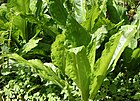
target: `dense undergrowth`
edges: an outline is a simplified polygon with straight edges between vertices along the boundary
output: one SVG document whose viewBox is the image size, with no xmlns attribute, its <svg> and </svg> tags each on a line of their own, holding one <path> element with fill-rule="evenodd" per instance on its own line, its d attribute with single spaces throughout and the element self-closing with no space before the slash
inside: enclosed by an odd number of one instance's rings
<svg viewBox="0 0 140 101">
<path fill-rule="evenodd" d="M 82 101 L 80 100 L 87 101 L 91 100 L 100 101 L 136 101 L 140 100 L 140 52 L 140 2 L 137 0 L 2 0 L 0 3 L 0 101 Z"/>
</svg>

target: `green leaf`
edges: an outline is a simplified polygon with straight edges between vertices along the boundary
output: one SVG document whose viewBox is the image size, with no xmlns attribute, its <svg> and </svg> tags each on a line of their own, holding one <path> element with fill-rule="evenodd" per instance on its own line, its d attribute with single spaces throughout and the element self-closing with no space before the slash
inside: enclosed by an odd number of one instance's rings
<svg viewBox="0 0 140 101">
<path fill-rule="evenodd" d="M 90 42 L 91 36 L 85 29 L 85 28 L 82 27 L 76 20 L 69 16 L 68 19 L 66 27 L 67 31 L 66 29 L 66 32 L 64 33 L 66 36 L 67 43 L 66 41 L 67 45 L 68 46 L 73 47 L 77 47 L 82 45 L 87 46 L 88 46 L 89 42 Z"/>
<path fill-rule="evenodd" d="M 9 0 L 8 2 L 11 6 L 11 7 L 14 11 L 14 12 L 11 16 L 11 21 L 16 27 L 22 31 L 21 37 L 22 37 L 25 42 L 29 40 L 28 39 L 27 32 L 28 34 L 27 29 L 27 21 L 26 23 L 25 19 L 23 19 L 20 15 L 21 13 L 25 14 L 29 12 L 29 10 L 30 0 Z"/>
<path fill-rule="evenodd" d="M 114 23 L 118 23 L 122 20 L 125 19 L 126 21 L 126 23 L 128 23 L 128 19 L 126 15 L 125 14 L 126 8 L 120 6 L 116 4 L 117 3 L 113 0 L 108 0 L 107 5 L 107 14 L 109 19 Z"/>
<path fill-rule="evenodd" d="M 90 97 L 92 100 L 95 96 L 98 90 L 99 89 L 102 82 L 107 73 L 111 68 L 115 67 L 116 63 L 120 56 L 123 51 L 130 41 L 133 36 L 134 38 L 134 36 L 136 32 L 136 26 L 128 25 L 124 26 L 122 26 L 120 30 L 117 34 L 114 35 L 110 38 L 108 43 L 106 43 L 105 48 L 102 53 L 101 59 L 100 57 L 95 64 L 94 70 L 95 70 L 92 75 L 90 85 L 91 83 L 90 88 Z"/>
<path fill-rule="evenodd" d="M 132 59 L 136 59 L 140 58 L 140 48 L 138 48 L 134 50 L 131 57 Z"/>
<path fill-rule="evenodd" d="M 68 13 L 67 12 L 63 5 L 63 4 L 62 0 L 50 0 L 50 6 L 49 6 L 52 17 L 61 25 L 64 25 L 65 26 L 67 18 Z"/>
<path fill-rule="evenodd" d="M 104 41 L 105 37 L 107 33 L 107 31 L 105 27 L 103 25 L 100 29 L 99 27 L 98 29 L 93 35 L 92 33 L 92 38 L 90 43 L 89 44 L 87 48 L 87 54 L 91 68 L 91 71 L 93 71 L 95 61 L 96 49 L 98 49 L 103 41 Z"/>
<path fill-rule="evenodd" d="M 60 78 L 59 79 L 58 75 L 54 72 L 52 67 L 49 67 L 43 64 L 40 60 L 35 59 L 33 60 L 29 60 L 29 62 L 32 67 L 33 68 L 37 69 L 37 70 L 39 74 L 42 78 L 47 79 L 53 82 L 53 83 L 58 85 L 63 88 L 65 86 L 65 82 Z"/>
<path fill-rule="evenodd" d="M 2 37 L 0 37 L 0 45 L 4 44 L 4 43 L 6 39 Z"/>
<path fill-rule="evenodd" d="M 107 31 L 105 27 L 106 26 L 102 26 L 102 27 L 97 29 L 97 31 L 91 36 L 96 39 L 96 49 L 98 49 L 103 41 L 104 41 L 105 37 L 107 33 Z"/>
<path fill-rule="evenodd" d="M 139 100 L 140 98 L 140 93 L 139 92 L 135 92 L 137 93 L 132 97 L 136 100 Z"/>
<path fill-rule="evenodd" d="M 114 23 L 116 23 L 120 22 L 120 17 L 116 8 L 114 7 L 115 5 L 114 1 L 112 0 L 111 1 L 109 0 L 107 4 L 107 8 L 108 12 L 107 11 L 109 19 Z"/>
<path fill-rule="evenodd" d="M 122 55 L 123 55 L 124 63 L 125 64 L 126 64 L 130 63 L 131 59 L 131 54 L 132 56 L 133 50 L 130 48 L 126 47 Z"/>
<path fill-rule="evenodd" d="M 57 35 L 56 39 L 52 45 L 51 50 L 51 57 L 53 64 L 57 66 L 64 74 L 65 72 L 65 45 L 64 47 L 65 35 L 63 34 L 59 34 L 61 35 Z"/>
<path fill-rule="evenodd" d="M 86 19 L 86 0 L 76 0 L 72 1 L 74 2 L 74 10 L 75 18 L 77 21 L 77 22 L 81 23 L 85 21 Z"/>
<path fill-rule="evenodd" d="M 91 37 L 91 36 L 76 20 L 71 17 L 68 17 L 67 23 L 66 26 L 66 31 L 62 32 L 65 34 L 61 34 L 57 36 L 55 41 L 52 46 L 52 53 L 51 55 L 53 63 L 61 69 L 63 73 L 65 72 L 68 76 L 76 82 L 81 92 L 82 96 L 82 98 L 87 100 L 89 95 L 88 91 L 89 87 L 88 88 L 89 83 L 90 65 L 87 58 L 86 53 L 86 49 L 83 47 L 87 47 L 90 41 Z M 80 77 L 84 72 L 85 76 Z M 82 68 L 80 69 L 78 71 L 78 68 Z M 76 77 L 77 73 L 79 73 L 78 76 L 77 75 Z M 85 80 L 85 82 L 81 82 L 84 80 Z M 83 45 L 85 45 L 84 46 L 80 46 Z M 69 58 L 73 57 L 72 58 L 72 59 Z M 74 66 L 77 65 L 77 67 Z M 73 79 L 76 78 L 76 80 Z M 87 67 L 87 71 L 86 69 Z M 82 66 L 84 67 L 81 67 Z M 87 72 L 89 73 L 86 73 Z"/>
<path fill-rule="evenodd" d="M 94 66 L 94 70 L 93 75 L 92 74 L 90 85 L 91 83 L 90 88 L 90 98 L 93 99 L 94 99 L 95 96 L 97 92 L 100 87 L 101 84 L 103 80 L 106 75 L 106 74 L 108 67 L 109 64 L 111 60 L 112 56 L 113 55 L 115 50 L 117 46 L 118 41 L 119 43 L 119 38 L 121 37 L 121 33 L 119 31 L 119 33 L 111 37 L 109 41 L 106 45 L 104 51 L 103 50 L 101 58 L 98 59 Z"/>
<path fill-rule="evenodd" d="M 19 35 L 24 39 L 22 40 L 27 41 L 26 30 L 26 21 L 19 15 L 15 15 L 17 16 L 13 16 L 13 21 L 12 22 L 14 26 L 15 26 L 20 30 L 21 30 L 22 33 Z"/>
<path fill-rule="evenodd" d="M 101 12 L 103 12 L 104 16 L 106 16 L 107 8 L 107 1 L 109 0 L 103 0 L 102 2 L 102 6 L 101 4 L 100 7 Z"/>
<path fill-rule="evenodd" d="M 6 54 L 2 56 L 7 57 L 14 60 L 19 63 L 23 64 L 27 66 L 29 66 L 34 69 L 36 69 L 37 73 L 43 78 L 51 81 L 55 84 L 59 85 L 60 87 L 64 87 L 65 86 L 65 82 L 57 76 L 55 72 L 53 71 L 51 67 L 48 67 L 43 64 L 40 60 L 34 59 L 30 60 L 26 60 L 17 54 L 15 53 L 13 54 Z"/>
<path fill-rule="evenodd" d="M 131 57 L 131 61 L 129 63 L 128 67 L 134 69 L 139 67 L 140 65 L 139 61 L 140 59 L 140 48 L 136 48 L 132 53 Z"/>
<path fill-rule="evenodd" d="M 128 47 L 132 49 L 138 48 L 137 47 L 138 44 L 137 39 L 134 38 L 132 39 L 131 40 Z"/>
<path fill-rule="evenodd" d="M 37 0 L 36 7 L 37 8 L 36 12 L 36 16 L 37 18 L 40 14 L 42 10 L 42 5 L 43 1 L 41 0 Z"/>
<path fill-rule="evenodd" d="M 42 39 L 40 38 L 36 39 L 30 39 L 28 43 L 26 43 L 23 47 L 23 52 L 22 50 L 23 54 L 25 51 L 25 53 L 29 52 L 29 51 L 37 46 L 39 41 Z"/>
<path fill-rule="evenodd" d="M 126 26 L 122 26 L 120 30 L 121 30 L 123 34 L 120 39 L 117 47 L 115 51 L 112 59 L 111 62 L 113 62 L 112 68 L 114 68 L 121 54 L 124 50 L 126 47 L 127 46 L 128 46 L 131 41 L 131 40 L 134 36 L 136 32 L 137 32 L 136 27 L 135 25 L 124 25 Z"/>
<path fill-rule="evenodd" d="M 82 26 L 86 28 L 86 30 L 90 31 L 91 32 L 94 26 L 95 22 L 95 21 L 99 16 L 101 12 L 99 9 L 99 7 L 98 2 L 97 4 L 95 0 L 91 10 L 87 11 L 86 21 L 82 23 Z"/>
<path fill-rule="evenodd" d="M 88 101 L 89 93 L 89 85 L 90 65 L 86 55 L 86 51 L 84 46 L 82 46 L 80 47 L 72 48 L 68 50 L 66 58 L 66 67 L 65 71 L 68 76 L 76 83 L 79 88 L 81 92 L 82 98 L 84 101 Z"/>
<path fill-rule="evenodd" d="M 93 30 L 95 33 L 96 30 L 104 25 L 107 29 L 108 30 L 110 30 L 116 25 L 114 24 L 109 20 L 103 17 L 99 17 L 96 23 L 95 22 L 95 26 Z"/>
<path fill-rule="evenodd" d="M 16 10 L 17 11 L 27 13 L 29 10 L 30 0 L 9 0 L 8 3 L 12 5 L 12 7 L 13 5 Z"/>
</svg>

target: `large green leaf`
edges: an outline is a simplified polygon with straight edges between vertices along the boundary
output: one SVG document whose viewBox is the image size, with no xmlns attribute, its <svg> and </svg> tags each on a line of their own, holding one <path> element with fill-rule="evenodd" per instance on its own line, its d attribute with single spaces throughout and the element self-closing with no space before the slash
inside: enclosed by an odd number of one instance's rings
<svg viewBox="0 0 140 101">
<path fill-rule="evenodd" d="M 99 16 L 101 12 L 99 9 L 99 6 L 97 2 L 96 4 L 97 0 L 94 1 L 94 2 L 91 10 L 87 11 L 86 21 L 81 24 L 87 29 L 87 30 L 91 32 L 94 26 L 95 22 L 95 21 Z"/>
<path fill-rule="evenodd" d="M 84 46 L 79 47 L 73 48 L 72 48 L 68 50 L 66 58 L 66 67 L 65 71 L 68 76 L 76 83 L 79 88 L 81 92 L 82 98 L 84 101 L 88 101 L 89 93 L 89 85 L 90 69 L 90 65 L 86 55 L 86 51 Z"/>
<path fill-rule="evenodd" d="M 69 45 L 71 45 L 71 47 L 75 47 L 83 45 L 86 46 L 89 44 L 91 37 L 92 36 L 88 33 L 89 32 L 84 29 L 86 28 L 84 28 L 74 19 L 70 16 L 69 15 L 67 22 L 66 29 L 67 29 L 65 33 L 68 46 Z"/>
<path fill-rule="evenodd" d="M 121 38 L 121 33 L 119 33 L 110 38 L 109 42 L 106 44 L 106 47 L 103 52 L 101 57 L 96 63 L 94 66 L 94 70 L 93 75 L 92 74 L 90 85 L 91 83 L 90 88 L 90 98 L 93 99 L 94 99 L 95 96 L 102 82 L 102 81 L 106 75 L 106 74 L 108 67 L 109 64 L 111 60 L 112 56 L 113 55 L 115 50 L 117 46 L 116 42 L 117 43 L 118 43 L 120 36 Z"/>
<path fill-rule="evenodd" d="M 84 98 L 85 100 L 86 101 L 88 99 L 89 93 L 88 89 L 89 89 L 88 85 L 89 85 L 90 64 L 89 63 L 86 55 L 86 51 L 85 47 L 87 47 L 91 39 L 91 35 L 74 19 L 70 16 L 69 15 L 66 26 L 66 31 L 62 32 L 65 34 L 61 34 L 57 36 L 55 41 L 52 46 L 52 53 L 51 55 L 53 63 L 60 68 L 63 73 L 65 72 L 68 76 L 69 77 L 75 81 L 81 92 L 83 100 Z M 82 76 L 84 72 L 84 74 L 86 75 Z M 82 81 L 85 80 L 85 82 Z M 78 76 L 77 74 L 78 72 Z M 82 46 L 83 45 L 85 46 Z"/>
<path fill-rule="evenodd" d="M 98 49 L 103 41 L 104 41 L 105 37 L 107 33 L 107 31 L 105 27 L 105 26 L 100 27 L 102 28 L 98 28 L 98 30 L 94 33 L 92 35 L 91 41 L 88 46 L 87 49 L 87 54 L 91 68 L 91 71 L 93 71 L 94 63 L 95 63 L 96 49 Z"/>
<path fill-rule="evenodd" d="M 91 9 L 90 9 L 86 11 L 87 15 L 86 13 L 86 18 L 85 22 L 82 23 L 82 24 L 88 31 L 92 32 L 92 31 L 95 25 L 96 28 L 95 24 L 96 22 L 96 21 L 99 17 L 100 15 L 101 17 L 102 12 L 105 17 L 106 15 L 106 10 L 107 12 L 106 4 L 108 0 L 98 1 L 99 0 L 95 0 L 91 2 L 94 2 L 90 5 L 92 6 Z"/>
<path fill-rule="evenodd" d="M 14 15 L 12 19 L 14 20 L 12 21 L 14 26 L 15 26 L 20 30 L 21 30 L 22 33 L 19 35 L 24 39 L 22 40 L 27 41 L 27 37 L 26 33 L 27 35 L 26 30 L 26 21 L 23 19 L 22 19 L 20 15 L 16 15 L 15 17 Z"/>
<path fill-rule="evenodd" d="M 92 74 L 90 85 L 90 98 L 93 99 L 94 99 L 95 96 L 98 90 L 99 89 L 102 82 L 102 81 L 106 75 L 108 70 L 110 70 L 110 67 L 114 67 L 116 64 L 116 63 L 124 49 L 126 47 L 130 41 L 133 36 L 134 38 L 134 36 L 136 32 L 136 26 L 128 25 L 124 26 L 122 26 L 119 32 L 111 37 L 108 43 L 106 43 L 105 48 L 102 53 L 102 54 L 101 58 L 98 59 L 94 67 L 94 71 L 95 70 Z"/>
<path fill-rule="evenodd" d="M 42 20 L 38 20 L 38 18 L 37 18 L 32 14 L 20 14 L 22 18 L 31 23 L 35 24 L 40 28 L 41 27 L 45 33 L 48 33 L 46 34 L 53 37 L 53 38 L 57 37 L 55 36 L 59 34 L 59 32 L 57 32 L 58 30 L 56 32 L 56 28 L 51 25 L 49 25 L 49 18 L 45 16 L 48 16 L 46 15 L 45 14 L 43 18 L 42 16 Z M 36 32 L 34 37 L 38 35 L 38 33 Z M 45 17 L 47 18 L 44 18 Z"/>
<path fill-rule="evenodd" d="M 11 21 L 18 29 L 22 31 L 22 34 L 21 35 L 24 41 L 28 41 L 28 37 L 27 26 L 27 21 L 26 23 L 25 19 L 24 19 L 20 16 L 20 12 L 21 13 L 25 14 L 29 12 L 29 10 L 30 0 L 10 0 L 7 2 L 11 5 L 8 7 L 12 6 L 10 7 L 12 8 L 14 12 L 11 16 Z"/>
<path fill-rule="evenodd" d="M 51 81 L 55 84 L 56 84 L 63 88 L 65 85 L 65 81 L 60 78 L 59 77 L 53 70 L 54 69 L 53 66 L 48 66 L 43 64 L 40 60 L 34 59 L 35 60 L 31 59 L 33 60 L 28 60 L 30 65 L 33 66 L 31 67 L 37 69 L 38 74 L 43 78 Z"/>
<path fill-rule="evenodd" d="M 65 45 L 64 47 L 65 35 L 63 34 L 61 34 L 57 36 L 55 41 L 52 45 L 51 50 L 51 57 L 52 61 L 54 64 L 54 65 L 58 66 L 59 69 L 64 73 L 65 73 Z"/>
<path fill-rule="evenodd" d="M 125 25 L 127 26 L 122 26 L 120 30 L 121 30 L 123 34 L 120 39 L 117 47 L 113 56 L 112 60 L 111 61 L 112 63 L 109 64 L 112 64 L 113 62 L 112 69 L 113 68 L 114 68 L 121 54 L 124 50 L 126 47 L 127 46 L 128 46 L 131 41 L 131 40 L 135 35 L 136 31 L 137 33 L 136 26 L 134 25 Z"/>
<path fill-rule="evenodd" d="M 68 13 L 67 12 L 63 5 L 63 4 L 62 0 L 50 0 L 50 6 L 49 6 L 52 17 L 60 24 L 65 26 L 67 18 Z"/>
<path fill-rule="evenodd" d="M 47 79 L 60 86 L 60 87 L 64 87 L 65 86 L 65 82 L 57 76 L 55 72 L 53 71 L 51 67 L 48 67 L 43 64 L 40 60 L 36 59 L 30 60 L 26 60 L 17 54 L 16 53 L 12 54 L 7 54 L 2 56 L 7 57 L 14 60 L 19 63 L 24 64 L 24 65 L 32 67 L 32 68 L 37 70 L 37 72 L 42 78 Z"/>
<path fill-rule="evenodd" d="M 86 19 L 86 0 L 76 0 L 72 1 L 74 2 L 74 9 L 75 13 L 74 11 L 75 18 L 77 21 L 77 22 L 81 23 L 85 21 Z"/>
<path fill-rule="evenodd" d="M 119 5 L 118 6 L 114 0 L 108 0 L 107 5 L 107 17 L 114 23 L 118 23 L 122 20 L 124 19 L 126 22 L 127 23 L 128 23 L 128 19 L 126 15 L 125 14 L 126 8 L 122 7 Z"/>
</svg>

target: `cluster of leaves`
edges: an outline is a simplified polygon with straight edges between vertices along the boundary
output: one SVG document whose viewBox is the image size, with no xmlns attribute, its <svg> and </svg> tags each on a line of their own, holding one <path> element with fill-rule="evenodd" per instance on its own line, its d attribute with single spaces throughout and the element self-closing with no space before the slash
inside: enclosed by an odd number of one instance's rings
<svg viewBox="0 0 140 101">
<path fill-rule="evenodd" d="M 51 45 L 54 40 L 55 40 L 55 36 L 59 33 L 59 30 L 54 22 L 51 18 L 48 13 L 47 5 L 46 1 L 37 0 L 8 0 L 8 2 L 6 3 L 1 4 L 0 9 L 0 55 L 1 53 L 0 60 L 0 72 L 1 70 L 0 77 L 0 92 L 1 90 L 0 96 L 0 100 L 3 99 L 7 101 L 11 100 L 19 100 L 21 99 L 22 101 L 27 100 L 32 101 L 33 99 L 36 100 L 59 99 L 59 91 L 61 91 L 61 88 L 47 80 L 47 78 L 43 77 L 42 81 L 40 75 L 38 75 L 36 70 L 32 68 L 28 65 L 21 64 L 4 56 L 5 54 L 16 53 L 25 58 L 28 60 L 31 59 L 38 59 L 44 62 L 49 62 L 51 61 L 50 57 Z M 63 96 L 63 94 L 60 95 Z M 53 93 L 58 93 L 56 94 Z"/>
<path fill-rule="evenodd" d="M 136 101 L 140 99 L 139 93 L 140 91 L 140 85 L 139 87 L 140 79 L 140 71 L 139 67 L 140 65 L 138 61 L 140 60 L 139 56 L 140 48 L 137 48 L 133 50 L 129 48 L 126 48 L 124 52 L 122 57 L 121 58 L 118 62 L 116 67 L 115 70 L 109 73 L 104 81 L 100 90 L 96 97 L 96 99 L 105 100 L 113 101 L 116 100 L 122 100 L 133 101 L 137 100 Z"/>
<path fill-rule="evenodd" d="M 0 78 L 0 97 L 5 100 L 26 100 L 31 101 L 33 100 L 42 101 L 46 100 L 50 101 L 63 100 L 77 101 L 82 99 L 83 101 L 94 100 L 130 100 L 139 99 L 139 70 L 135 71 L 140 65 L 139 61 L 140 57 L 140 36 L 139 30 L 140 28 L 140 10 L 139 1 L 113 0 L 8 0 L 7 3 L 3 3 L 0 7 L 0 55 L 0 71 L 1 69 Z M 133 88 L 133 91 L 129 90 Z"/>
</svg>

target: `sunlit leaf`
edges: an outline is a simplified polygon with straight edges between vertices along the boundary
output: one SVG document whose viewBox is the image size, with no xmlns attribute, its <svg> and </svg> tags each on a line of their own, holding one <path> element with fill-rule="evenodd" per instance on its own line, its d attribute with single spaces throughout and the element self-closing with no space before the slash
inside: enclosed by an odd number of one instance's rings
<svg viewBox="0 0 140 101">
<path fill-rule="evenodd" d="M 65 45 L 64 47 L 65 35 L 63 34 L 61 34 L 57 36 L 55 41 L 52 45 L 51 50 L 51 58 L 54 65 L 58 66 L 59 69 L 64 73 L 65 73 Z"/>
<path fill-rule="evenodd" d="M 37 46 L 39 41 L 42 39 L 40 38 L 38 39 L 30 39 L 28 43 L 26 43 L 23 47 L 23 54 L 25 51 L 25 53 L 29 52 L 29 51 Z"/>
<path fill-rule="evenodd" d="M 60 87 L 64 87 L 65 84 L 63 80 L 59 78 L 56 74 L 51 68 L 52 67 L 48 67 L 46 66 L 39 60 L 38 59 L 26 60 L 17 54 L 16 53 L 14 54 L 7 54 L 2 56 L 7 57 L 14 60 L 19 63 L 23 64 L 27 66 L 31 66 L 30 67 L 37 70 L 37 72 L 42 78 L 47 79 L 60 86 Z"/>
<path fill-rule="evenodd" d="M 74 11 L 75 15 L 75 19 L 77 20 L 77 22 L 81 23 L 85 21 L 86 19 L 86 0 L 75 0 L 72 2 L 74 2 L 74 6 L 75 8 L 74 9 L 75 13 Z"/>
<path fill-rule="evenodd" d="M 79 47 L 73 48 L 69 50 L 68 51 L 66 59 L 66 67 L 65 71 L 68 76 L 76 83 L 79 88 L 81 92 L 82 97 L 84 101 L 87 101 L 89 96 L 89 79 L 90 69 L 90 65 L 88 60 L 86 56 L 86 51 L 84 46 Z"/>
<path fill-rule="evenodd" d="M 94 98 L 98 90 L 99 89 L 103 79 L 104 79 L 106 75 L 108 70 L 113 69 L 111 68 L 115 67 L 116 63 L 120 56 L 123 51 L 130 41 L 133 36 L 135 35 L 136 31 L 136 26 L 126 25 L 127 26 L 122 26 L 119 32 L 116 34 L 112 36 L 111 37 L 109 40 L 110 41 L 106 43 L 105 48 L 102 53 L 102 55 L 97 61 L 94 68 L 95 72 L 94 71 L 91 79 L 90 92 L 90 98 Z"/>
</svg>

